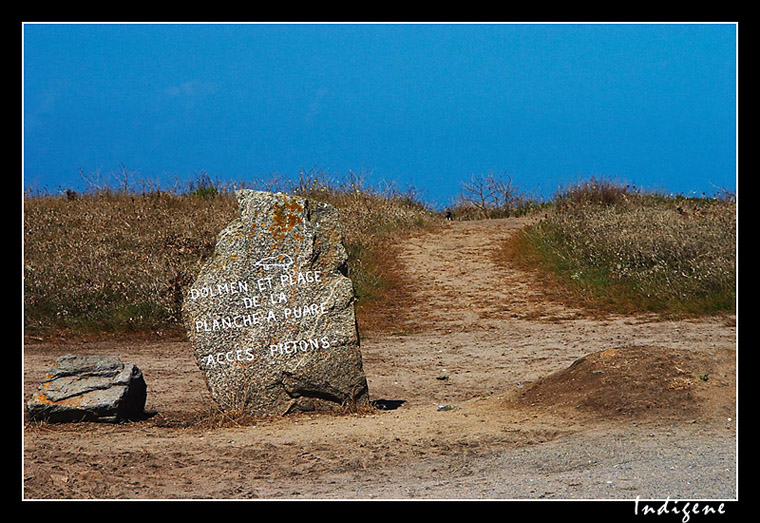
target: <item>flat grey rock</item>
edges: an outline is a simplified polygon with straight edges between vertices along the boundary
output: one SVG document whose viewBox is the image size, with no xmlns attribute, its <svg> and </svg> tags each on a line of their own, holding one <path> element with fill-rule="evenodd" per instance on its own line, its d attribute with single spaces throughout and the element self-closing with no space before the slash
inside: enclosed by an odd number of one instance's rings
<svg viewBox="0 0 760 523">
<path fill-rule="evenodd" d="M 203 266 L 183 302 L 183 318 L 198 366 L 203 372 L 212 397 L 222 409 L 246 411 L 255 415 L 279 415 L 294 411 L 334 410 L 343 406 L 369 405 L 369 396 L 366 378 L 363 371 L 359 337 L 354 310 L 355 297 L 352 283 L 347 276 L 347 254 L 343 245 L 338 210 L 332 206 L 285 194 L 241 190 L 236 192 L 240 215 L 218 235 L 214 254 Z"/>
<path fill-rule="evenodd" d="M 118 357 L 108 356 L 84 356 L 66 355 L 57 359 L 31 399 L 27 403 L 27 414 L 30 419 L 54 422 L 61 422 L 140 419 L 144 414 L 144 408 L 147 396 L 147 387 L 141 370 L 133 364 L 122 362 Z"/>
</svg>

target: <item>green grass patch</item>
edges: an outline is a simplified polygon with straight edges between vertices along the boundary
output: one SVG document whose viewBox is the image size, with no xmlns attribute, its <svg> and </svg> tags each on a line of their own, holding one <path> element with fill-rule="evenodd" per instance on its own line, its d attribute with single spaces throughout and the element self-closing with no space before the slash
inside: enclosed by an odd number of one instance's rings
<svg viewBox="0 0 760 523">
<path fill-rule="evenodd" d="M 605 186 L 602 194 L 593 194 L 593 187 L 585 186 L 582 195 L 563 194 L 541 221 L 515 236 L 504 249 L 510 258 L 545 275 L 564 298 L 578 305 L 612 313 L 650 312 L 666 315 L 699 315 L 736 312 L 736 202 L 728 199 L 671 197 L 629 192 L 624 189 Z"/>
</svg>

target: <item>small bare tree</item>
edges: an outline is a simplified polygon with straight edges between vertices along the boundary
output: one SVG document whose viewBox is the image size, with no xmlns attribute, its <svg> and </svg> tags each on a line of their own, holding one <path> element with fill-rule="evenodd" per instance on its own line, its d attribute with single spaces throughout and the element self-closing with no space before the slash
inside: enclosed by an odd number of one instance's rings
<svg viewBox="0 0 760 523">
<path fill-rule="evenodd" d="M 521 200 L 518 189 L 513 183 L 511 177 L 507 177 L 506 180 L 500 178 L 492 177 L 492 189 L 495 195 L 496 207 L 497 208 L 505 212 L 508 217 L 515 209 Z"/>
<path fill-rule="evenodd" d="M 511 177 L 498 177 L 489 172 L 485 175 L 472 175 L 469 181 L 463 182 L 460 198 L 461 204 L 475 208 L 478 215 L 482 218 L 491 217 L 495 212 L 509 216 L 521 200 L 518 189 L 513 183 Z"/>
<path fill-rule="evenodd" d="M 124 164 L 120 164 L 118 172 L 111 172 L 107 175 L 102 174 L 100 168 L 93 172 L 86 173 L 80 167 L 80 176 L 95 193 L 114 191 L 114 182 L 116 182 L 117 187 L 115 191 L 125 194 L 129 192 L 134 181 L 139 171 L 129 170 Z"/>
<path fill-rule="evenodd" d="M 125 194 L 129 192 L 130 186 L 136 175 L 138 171 L 131 171 L 122 163 L 119 167 L 119 171 L 113 176 L 118 179 L 119 187 L 120 191 Z"/>
<path fill-rule="evenodd" d="M 487 218 L 489 214 L 489 210 L 495 206 L 497 202 L 497 195 L 494 185 L 494 178 L 491 172 L 486 175 L 472 175 L 470 180 L 462 183 L 462 192 L 460 198 L 463 204 L 475 207 L 478 213 L 483 218 Z"/>
<path fill-rule="evenodd" d="M 104 191 L 107 186 L 107 180 L 104 179 L 99 169 L 93 172 L 85 173 L 83 169 L 80 168 L 80 176 L 87 184 L 90 188 L 96 192 L 100 192 Z"/>
</svg>

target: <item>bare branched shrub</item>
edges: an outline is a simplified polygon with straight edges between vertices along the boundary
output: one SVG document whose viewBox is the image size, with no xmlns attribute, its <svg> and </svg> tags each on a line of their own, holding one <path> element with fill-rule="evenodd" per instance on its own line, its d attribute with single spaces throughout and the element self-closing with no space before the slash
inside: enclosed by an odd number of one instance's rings
<svg viewBox="0 0 760 523">
<path fill-rule="evenodd" d="M 459 219 L 477 219 L 500 218 L 525 214 L 541 205 L 538 201 L 523 194 L 510 177 L 495 176 L 492 172 L 484 175 L 472 175 L 469 180 L 462 183 L 462 189 L 454 205 L 453 214 Z"/>
<path fill-rule="evenodd" d="M 481 218 L 487 218 L 490 210 L 498 206 L 498 196 L 494 186 L 495 180 L 493 175 L 490 173 L 484 176 L 480 176 L 472 175 L 469 181 L 463 182 L 460 199 L 463 205 L 468 205 L 474 207 L 479 214 Z"/>
<path fill-rule="evenodd" d="M 85 173 L 83 169 L 80 169 L 80 177 L 86 184 L 90 193 L 102 193 L 106 192 L 115 193 L 129 193 L 134 191 L 136 185 L 141 185 L 145 186 L 152 185 L 152 182 L 141 180 L 137 177 L 141 174 L 136 170 L 130 170 L 125 164 L 120 164 L 117 170 L 105 174 L 99 169 L 93 172 Z"/>
</svg>

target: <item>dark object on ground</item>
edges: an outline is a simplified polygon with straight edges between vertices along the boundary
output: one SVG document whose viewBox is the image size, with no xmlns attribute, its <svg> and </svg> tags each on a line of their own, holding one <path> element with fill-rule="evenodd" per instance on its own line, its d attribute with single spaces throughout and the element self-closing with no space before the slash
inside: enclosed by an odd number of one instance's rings
<svg viewBox="0 0 760 523">
<path fill-rule="evenodd" d="M 379 399 L 371 401 L 371 406 L 379 410 L 395 410 L 400 407 L 405 403 L 405 400 L 394 400 Z"/>
</svg>

